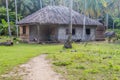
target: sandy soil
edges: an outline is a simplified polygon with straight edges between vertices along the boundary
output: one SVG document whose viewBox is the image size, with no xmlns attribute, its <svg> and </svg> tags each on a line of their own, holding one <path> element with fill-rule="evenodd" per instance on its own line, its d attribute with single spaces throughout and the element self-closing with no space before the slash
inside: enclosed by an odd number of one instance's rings
<svg viewBox="0 0 120 80">
<path fill-rule="evenodd" d="M 37 57 L 36 57 L 32 59 L 27 63 L 20 66 L 18 67 L 20 68 L 17 68 L 12 72 L 9 74 L 9 76 L 9 77 L 14 75 L 15 76 L 22 76 L 22 78 L 20 79 L 25 80 L 66 80 L 64 79 L 63 78 L 60 74 L 57 74 L 56 71 L 55 73 L 51 67 L 52 66 L 49 61 L 49 60 L 44 59 L 46 58 L 46 55 L 42 55 Z M 8 75 L 4 75 L 3 77 L 4 77 L 8 76 Z"/>
</svg>

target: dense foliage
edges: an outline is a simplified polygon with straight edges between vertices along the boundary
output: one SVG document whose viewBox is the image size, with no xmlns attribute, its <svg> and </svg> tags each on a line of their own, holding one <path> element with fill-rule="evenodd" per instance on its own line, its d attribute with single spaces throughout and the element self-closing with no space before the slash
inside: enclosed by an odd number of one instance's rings
<svg viewBox="0 0 120 80">
<path fill-rule="evenodd" d="M 8 35 L 8 27 L 6 13 L 6 8 L 4 7 L 0 7 L 0 35 Z M 13 11 L 9 9 L 10 17 L 10 24 L 13 36 L 15 33 L 16 35 L 16 31 L 15 28 L 16 30 L 15 23 L 15 12 L 13 12 Z M 18 15 L 19 19 L 21 17 L 19 13 Z"/>
<path fill-rule="evenodd" d="M 119 27 L 120 25 L 120 18 L 116 18 L 115 22 L 117 25 L 115 26 Z"/>
<path fill-rule="evenodd" d="M 120 22 L 118 20 L 120 17 L 120 8 L 119 3 L 120 5 L 120 0 L 86 0 L 87 1 L 83 0 L 73 0 L 73 9 L 78 12 L 82 14 L 84 14 L 91 18 L 101 20 L 101 22 L 105 24 L 106 26 L 108 22 L 109 29 L 110 28 L 114 28 L 112 27 L 119 28 L 120 24 L 119 26 Z M 21 16 L 25 17 L 30 14 L 31 14 L 36 11 L 46 6 L 51 5 L 61 5 L 69 7 L 70 1 L 68 0 L 17 0 L 17 2 L 18 14 L 23 15 Z M 10 17 L 10 21 L 15 22 L 15 0 L 8 0 L 9 2 L 9 7 Z M 0 22 L 1 24 L 1 20 L 4 19 L 6 20 L 6 11 L 5 6 L 6 8 L 6 4 L 5 0 L 0 0 Z M 21 19 L 20 15 L 19 17 L 18 16 L 19 20 Z M 85 8 L 85 3 L 86 5 L 86 6 Z"/>
</svg>

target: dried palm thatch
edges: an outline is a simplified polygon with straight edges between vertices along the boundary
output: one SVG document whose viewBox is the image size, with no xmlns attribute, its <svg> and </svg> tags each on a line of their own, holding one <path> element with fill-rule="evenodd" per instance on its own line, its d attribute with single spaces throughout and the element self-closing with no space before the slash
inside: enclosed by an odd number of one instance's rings
<svg viewBox="0 0 120 80">
<path fill-rule="evenodd" d="M 69 18 L 70 16 L 69 15 L 70 11 L 69 13 L 69 8 L 62 6 L 48 6 L 44 8 L 40 10 L 39 10 L 36 12 L 26 17 L 17 23 L 20 25 L 21 24 L 58 24 L 62 25 L 60 24 L 64 25 L 65 23 L 65 25 L 69 24 L 70 18 Z M 73 25 L 83 25 L 83 23 L 84 15 L 80 14 L 77 12 L 72 10 L 72 14 L 73 18 L 72 19 Z M 86 25 L 103 25 L 97 21 L 94 20 L 89 18 L 86 18 Z"/>
</svg>

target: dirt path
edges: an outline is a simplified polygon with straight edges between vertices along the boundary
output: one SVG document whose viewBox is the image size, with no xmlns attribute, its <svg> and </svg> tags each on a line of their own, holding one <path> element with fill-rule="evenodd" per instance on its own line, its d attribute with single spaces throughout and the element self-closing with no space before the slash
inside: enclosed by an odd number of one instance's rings
<svg viewBox="0 0 120 80">
<path fill-rule="evenodd" d="M 51 64 L 49 64 L 49 61 L 45 59 L 46 57 L 46 55 L 43 55 L 36 57 L 29 61 L 27 64 L 21 65 L 21 67 L 24 67 L 28 73 L 26 74 L 28 75 L 23 76 L 23 80 L 64 80 L 60 78 L 62 77 L 61 76 L 54 72 L 51 67 Z"/>
<path fill-rule="evenodd" d="M 36 57 L 32 59 L 27 63 L 19 66 L 18 68 L 17 66 L 14 70 L 7 74 L 6 75 L 2 75 L 2 79 L 0 78 L 2 80 L 7 80 L 7 78 L 11 80 L 15 79 L 13 80 L 19 80 L 19 76 L 20 78 L 20 80 L 22 79 L 23 80 L 64 80 L 62 76 L 53 71 L 54 70 L 50 67 L 52 66 L 49 62 L 49 60 L 46 60 L 46 55 L 43 55 Z"/>
</svg>

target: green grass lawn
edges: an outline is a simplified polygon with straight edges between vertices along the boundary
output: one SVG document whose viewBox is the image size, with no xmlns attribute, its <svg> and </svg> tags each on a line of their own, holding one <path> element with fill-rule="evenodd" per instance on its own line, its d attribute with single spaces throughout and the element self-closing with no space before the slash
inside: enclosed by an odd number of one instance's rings
<svg viewBox="0 0 120 80">
<path fill-rule="evenodd" d="M 1 46 L 0 47 L 0 75 L 5 73 L 9 71 L 14 67 L 20 64 L 24 63 L 30 59 L 31 58 L 35 56 L 37 56 L 41 54 L 42 53 L 53 52 L 51 51 L 55 52 L 57 49 L 58 48 L 59 50 L 60 46 L 49 45 L 48 47 L 48 45 L 44 45 L 30 44 L 17 44 L 15 45 L 10 47 L 8 46 L 9 47 Z"/>
<path fill-rule="evenodd" d="M 101 43 L 97 43 L 93 42 L 95 43 L 89 43 L 85 48 L 84 44 L 73 44 L 73 49 L 68 49 L 68 50 L 61 48 L 64 46 L 60 45 L 46 45 L 28 44 L 17 44 L 11 47 L 0 46 L 0 75 L 8 72 L 16 66 L 17 66 L 26 62 L 33 57 L 37 56 L 44 53 L 48 54 L 48 58 L 52 60 L 53 66 L 56 71 L 63 74 L 64 77 L 68 80 L 120 80 L 120 44 L 115 44 Z M 75 50 L 78 52 L 74 52 L 74 50 Z M 71 52 L 72 50 L 73 52 Z"/>
</svg>

